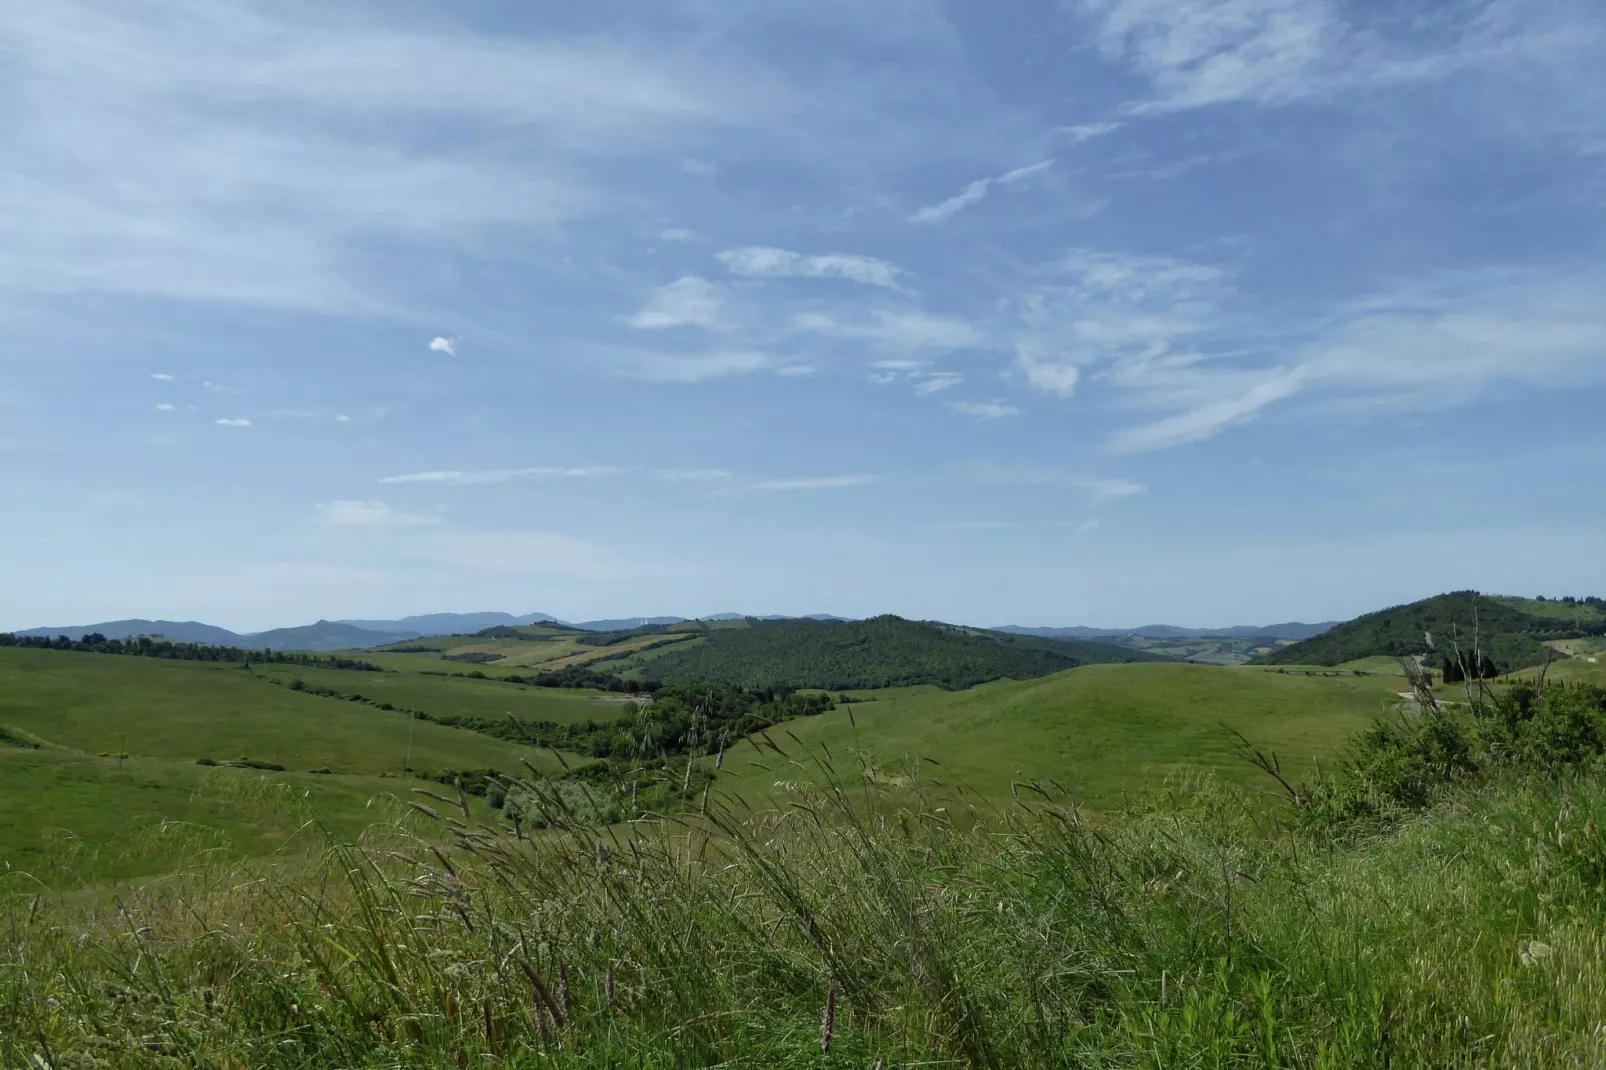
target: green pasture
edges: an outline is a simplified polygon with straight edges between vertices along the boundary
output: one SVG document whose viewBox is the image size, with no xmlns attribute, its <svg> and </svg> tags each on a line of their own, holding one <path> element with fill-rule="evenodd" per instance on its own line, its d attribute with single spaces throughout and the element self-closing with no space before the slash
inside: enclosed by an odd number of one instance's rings
<svg viewBox="0 0 1606 1070">
<path fill-rule="evenodd" d="M 867 699 L 820 716 L 788 722 L 768 733 L 788 754 L 785 758 L 744 741 L 727 755 L 721 787 L 752 795 L 769 795 L 800 774 L 787 760 L 806 758 L 793 738 L 810 748 L 826 747 L 839 766 L 856 766 L 859 756 L 889 777 L 915 776 L 948 787 L 960 785 L 995 799 L 1010 795 L 1012 781 L 1057 779 L 1079 802 L 1110 808 L 1154 790 L 1170 775 L 1185 770 L 1210 770 L 1236 781 L 1264 784 L 1264 778 L 1238 759 L 1228 727 L 1238 730 L 1263 750 L 1276 752 L 1286 772 L 1300 776 L 1317 760 L 1335 757 L 1355 731 L 1397 704 L 1397 681 L 1384 677 L 1278 675 L 1254 670 L 1197 665 L 1149 664 L 1087 666 L 1032 681 L 998 681 L 957 693 L 924 687 L 858 693 Z"/>
</svg>

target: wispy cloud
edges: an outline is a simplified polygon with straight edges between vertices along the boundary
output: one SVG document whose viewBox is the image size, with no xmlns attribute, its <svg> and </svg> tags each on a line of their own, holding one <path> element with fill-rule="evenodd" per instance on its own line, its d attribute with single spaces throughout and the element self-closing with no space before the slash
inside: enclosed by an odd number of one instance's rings
<svg viewBox="0 0 1606 1070">
<path fill-rule="evenodd" d="M 754 484 L 752 489 L 768 491 L 819 490 L 839 489 L 863 486 L 877 482 L 879 477 L 872 475 L 857 474 L 853 475 L 818 476 L 766 481 Z"/>
<path fill-rule="evenodd" d="M 8 5 L 0 15 L 0 36 L 9 42 L 8 93 L 18 103 L 6 131 L 16 167 L 0 189 L 7 238 L 0 250 L 0 291 L 25 293 L 120 292 L 326 310 L 369 311 L 386 306 L 382 283 L 351 253 L 378 238 L 453 248 L 489 227 L 548 224 L 592 214 L 606 201 L 603 184 L 575 164 L 651 151 L 675 133 L 767 114 L 785 94 L 753 69 L 612 37 L 488 36 L 431 18 L 426 25 L 391 11 L 333 17 L 316 5 L 263 5 L 241 0 L 216 0 L 200 19 L 186 0 L 109 7 L 89 0 L 55 0 L 47 5 Z M 452 129 L 451 139 L 421 136 L 430 129 Z M 511 128 L 532 131 L 528 138 L 498 136 Z"/>
<path fill-rule="evenodd" d="M 1122 128 L 1123 123 L 1112 121 L 1099 122 L 1064 126 L 1055 129 L 1054 133 L 1070 141 L 1073 145 L 1082 143 L 1111 134 Z"/>
<path fill-rule="evenodd" d="M 251 426 L 251 420 L 242 418 L 219 418 L 214 422 L 220 426 L 239 428 L 246 428 Z"/>
<path fill-rule="evenodd" d="M 379 480 L 379 484 L 398 484 L 419 483 L 453 485 L 480 485 L 533 480 L 586 478 L 622 475 L 623 469 L 610 466 L 588 466 L 584 467 L 535 467 L 514 469 L 425 471 L 385 477 Z"/>
<path fill-rule="evenodd" d="M 963 376 L 950 372 L 940 372 L 931 374 L 919 380 L 914 387 L 915 393 L 920 396 L 926 396 L 952 388 L 959 385 L 964 381 Z"/>
<path fill-rule="evenodd" d="M 719 326 L 725 299 L 724 289 L 717 284 L 699 276 L 685 276 L 658 288 L 651 294 L 641 309 L 628 321 L 630 326 L 640 329 L 659 329 L 689 326 L 712 328 Z"/>
<path fill-rule="evenodd" d="M 1145 495 L 1149 492 L 1146 486 L 1129 480 L 1121 479 L 1092 480 L 1085 484 L 1093 505 Z"/>
<path fill-rule="evenodd" d="M 694 232 L 686 228 L 672 227 L 662 229 L 658 235 L 660 240 L 671 242 L 685 242 L 693 240 L 696 236 Z"/>
<path fill-rule="evenodd" d="M 1040 162 L 1014 169 L 994 178 L 982 178 L 969 183 L 961 192 L 943 201 L 923 208 L 916 213 L 914 220 L 921 223 L 940 222 L 984 200 L 994 185 L 1015 186 L 1036 175 L 1044 173 L 1053 166 L 1054 160 L 1045 160 Z"/>
<path fill-rule="evenodd" d="M 171 381 L 175 378 L 171 374 L 163 373 L 151 373 L 150 378 L 154 380 L 163 381 Z"/>
<path fill-rule="evenodd" d="M 837 253 L 807 255 L 785 249 L 753 246 L 729 250 L 716 254 L 716 258 L 733 274 L 749 277 L 786 277 L 847 280 L 868 285 L 897 289 L 902 270 L 889 262 L 865 256 Z"/>
<path fill-rule="evenodd" d="M 955 401 L 948 404 L 949 408 L 955 412 L 985 420 L 991 420 L 1017 416 L 1022 412 L 1019 408 L 1000 399 L 995 399 L 990 401 Z"/>
<path fill-rule="evenodd" d="M 457 352 L 455 340 L 444 337 L 437 336 L 428 344 L 428 349 L 433 352 L 443 353 L 449 356 L 456 357 Z"/>
<path fill-rule="evenodd" d="M 1301 388 L 1299 375 L 1278 371 L 1240 395 L 1222 398 L 1198 405 L 1165 419 L 1119 431 L 1109 442 L 1112 452 L 1129 453 L 1156 450 L 1200 441 L 1215 436 L 1227 428 L 1253 420 L 1266 407 L 1294 395 Z"/>
<path fill-rule="evenodd" d="M 441 518 L 432 515 L 407 513 L 395 510 L 385 502 L 377 500 L 338 500 L 318 504 L 317 512 L 322 522 L 331 526 L 346 527 L 411 527 L 442 524 Z"/>
<path fill-rule="evenodd" d="M 155 406 L 156 410 L 166 412 L 174 411 L 175 407 L 172 403 L 160 403 Z"/>
<path fill-rule="evenodd" d="M 984 200 L 993 180 L 984 178 L 971 182 L 959 193 L 942 201 L 920 209 L 914 217 L 915 221 L 925 223 L 942 221 Z"/>
<path fill-rule="evenodd" d="M 723 468 L 702 468 L 700 469 L 672 469 L 662 470 L 656 473 L 657 478 L 672 482 L 686 482 L 707 484 L 729 482 L 735 474 Z"/>
<path fill-rule="evenodd" d="M 758 372 L 772 367 L 772 360 L 763 353 L 747 350 L 726 350 L 703 353 L 683 354 L 631 350 L 612 353 L 618 375 L 651 382 L 670 383 L 692 383 Z"/>
</svg>

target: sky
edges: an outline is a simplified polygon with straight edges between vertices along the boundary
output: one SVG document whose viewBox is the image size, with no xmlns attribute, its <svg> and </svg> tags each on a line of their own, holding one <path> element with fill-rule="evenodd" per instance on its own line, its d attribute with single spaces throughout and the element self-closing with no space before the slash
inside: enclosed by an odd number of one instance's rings
<svg viewBox="0 0 1606 1070">
<path fill-rule="evenodd" d="M 1219 625 L 1338 619 L 1451 589 L 1606 595 L 1606 8 L 1596 0 L 1448 0 L 1430 5 L 1304 0 L 764 0 L 594 0 L 586 5 L 424 0 L 16 0 L 0 10 L 0 629 L 137 617 L 202 620 L 243 631 L 329 619 L 497 609 L 579 619 L 656 614 L 878 612 L 983 625 Z"/>
</svg>

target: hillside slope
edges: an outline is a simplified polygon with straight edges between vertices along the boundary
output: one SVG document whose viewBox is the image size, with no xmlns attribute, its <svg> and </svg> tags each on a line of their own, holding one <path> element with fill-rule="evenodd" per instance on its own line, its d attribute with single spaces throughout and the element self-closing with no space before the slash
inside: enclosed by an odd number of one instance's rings
<svg viewBox="0 0 1606 1070">
<path fill-rule="evenodd" d="M 889 775 L 914 775 L 995 798 L 1009 798 L 1012 781 L 1054 778 L 1079 802 L 1105 810 L 1157 788 L 1168 775 L 1185 770 L 1208 770 L 1240 783 L 1263 787 L 1264 776 L 1239 759 L 1227 725 L 1280 756 L 1285 772 L 1297 776 L 1341 753 L 1346 740 L 1398 703 L 1399 680 L 1388 677 L 1307 677 L 1171 662 L 1158 664 L 1100 665 L 1026 681 L 997 681 L 956 693 L 925 687 L 866 693 L 863 701 L 817 716 L 788 721 L 785 729 L 811 748 L 823 744 L 842 767 L 850 767 L 842 755 L 857 755 Z M 744 746 L 726 757 L 724 789 L 750 798 L 774 795 L 783 761 Z M 811 764 L 782 734 L 771 733 L 791 757 Z"/>
<path fill-rule="evenodd" d="M 1515 599 L 1482 596 L 1465 590 L 1371 613 L 1336 627 L 1322 635 L 1288 646 L 1256 660 L 1255 665 L 1337 665 L 1369 657 L 1427 655 L 1431 662 L 1452 654 L 1456 642 L 1470 661 L 1474 643 L 1504 671 L 1541 664 L 1549 655 L 1545 642 L 1606 631 L 1606 614 L 1593 607 Z"/>
<path fill-rule="evenodd" d="M 698 681 L 750 687 L 765 686 L 832 689 L 869 688 L 932 684 L 952 691 L 999 678 L 1029 679 L 1087 664 L 1169 660 L 1157 656 L 1100 643 L 1039 639 L 885 616 L 859 621 L 800 620 L 747 622 L 749 626 L 709 630 L 700 643 L 672 649 L 651 661 L 641 672 L 668 683 Z"/>
</svg>

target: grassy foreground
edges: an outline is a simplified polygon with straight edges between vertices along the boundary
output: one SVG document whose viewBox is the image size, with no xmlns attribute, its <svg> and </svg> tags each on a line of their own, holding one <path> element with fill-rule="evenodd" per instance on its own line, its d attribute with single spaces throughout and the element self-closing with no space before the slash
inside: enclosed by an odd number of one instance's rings
<svg viewBox="0 0 1606 1070">
<path fill-rule="evenodd" d="M 1258 800 L 1211 781 L 1182 786 L 1115 824 L 1095 824 L 1051 792 L 1028 785 L 1015 803 L 969 807 L 878 787 L 859 770 L 827 762 L 784 811 L 713 807 L 703 816 L 612 830 L 566 827 L 533 841 L 442 815 L 450 846 L 403 823 L 370 831 L 361 846 L 331 846 L 319 865 L 194 871 L 136 891 L 35 899 L 13 884 L 0 914 L 0 1062 L 45 1067 L 818 1067 L 1496 1067 L 1592 1066 L 1606 1060 L 1606 845 L 1606 776 L 1600 764 L 1606 695 L 1567 691 L 1558 704 L 1512 703 L 1474 723 L 1439 717 L 1368 731 L 1347 781 L 1315 786 L 1287 828 L 1270 822 Z M 1370 818 L 1333 820 L 1336 799 Z"/>
</svg>

